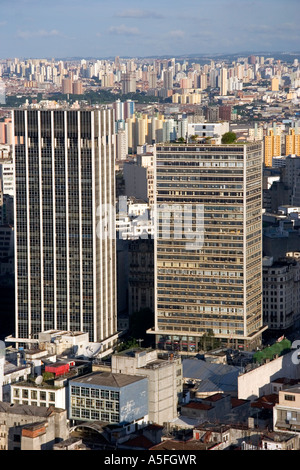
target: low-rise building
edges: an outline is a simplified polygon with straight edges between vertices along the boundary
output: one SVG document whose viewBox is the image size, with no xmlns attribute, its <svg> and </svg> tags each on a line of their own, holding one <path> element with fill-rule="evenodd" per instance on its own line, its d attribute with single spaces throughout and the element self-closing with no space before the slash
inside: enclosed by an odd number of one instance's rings
<svg viewBox="0 0 300 470">
<path fill-rule="evenodd" d="M 270 432 L 266 433 L 262 436 L 261 443 L 261 450 L 282 450 L 280 451 L 287 450 L 299 450 L 299 436 L 296 434 Z"/>
<path fill-rule="evenodd" d="M 66 409 L 66 395 L 65 384 L 60 382 L 53 385 L 46 382 L 41 384 L 29 381 L 25 382 L 21 382 L 11 385 L 11 404 L 29 405 L 48 408 L 50 406 Z"/>
<path fill-rule="evenodd" d="M 97 372 L 92 373 L 70 381 L 69 388 L 69 416 L 71 420 L 77 421 L 99 421 L 112 424 L 120 424 L 126 426 L 145 423 L 148 422 L 148 380 L 145 376 L 129 375 L 125 373 Z"/>
<path fill-rule="evenodd" d="M 300 385 L 296 385 L 291 387 L 284 390 L 279 390 L 279 403 L 274 407 L 273 412 L 274 431 L 280 431 L 290 433 L 300 433 Z"/>
<path fill-rule="evenodd" d="M 66 410 L 53 407 L 47 407 L 32 406 L 20 404 L 12 404 L 0 402 L 0 450 L 51 450 L 54 443 L 67 439 L 69 435 Z"/>
</svg>

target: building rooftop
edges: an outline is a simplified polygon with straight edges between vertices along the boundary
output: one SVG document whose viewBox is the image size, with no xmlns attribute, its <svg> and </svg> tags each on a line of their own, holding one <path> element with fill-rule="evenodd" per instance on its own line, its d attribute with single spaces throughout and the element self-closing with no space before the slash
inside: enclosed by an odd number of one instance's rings
<svg viewBox="0 0 300 470">
<path fill-rule="evenodd" d="M 51 406 L 49 408 L 30 405 L 17 404 L 13 404 L 6 402 L 0 402 L 0 413 L 16 414 L 21 415 L 41 417 L 45 418 L 52 415 L 53 412 L 61 412 L 65 411 L 65 410 Z"/>
<path fill-rule="evenodd" d="M 281 378 L 277 378 L 272 381 L 271 382 L 271 383 L 276 384 L 290 385 L 294 385 L 299 384 L 299 379 L 293 379 L 285 377 L 279 377 Z"/>
<path fill-rule="evenodd" d="M 89 374 L 88 374 L 79 378 L 70 381 L 71 384 L 76 382 L 77 383 L 89 385 L 94 385 L 111 387 L 120 388 L 125 386 L 139 381 L 144 379 L 146 377 L 115 373 L 107 372 L 94 372 Z"/>
<path fill-rule="evenodd" d="M 137 354 L 150 352 L 154 350 L 151 348 L 145 348 L 135 347 L 137 348 L 132 348 L 118 352 L 115 354 L 122 356 L 124 356 L 135 357 Z"/>
<path fill-rule="evenodd" d="M 202 400 L 205 401 L 216 402 L 220 400 L 225 398 L 226 396 L 226 395 L 221 393 L 217 393 L 212 395 Z"/>
<path fill-rule="evenodd" d="M 235 408 L 243 405 L 247 403 L 251 403 L 249 402 L 251 401 L 244 399 L 233 398 L 235 397 L 231 398 L 231 404 L 232 408 Z"/>
<path fill-rule="evenodd" d="M 182 450 L 186 451 L 193 450 L 191 451 L 202 450 L 208 450 L 216 445 L 216 443 L 203 443 L 198 440 L 191 439 L 191 440 L 186 441 L 166 440 L 150 448 L 150 450 L 165 450 L 170 451 L 174 450 L 177 451 Z"/>
<path fill-rule="evenodd" d="M 263 437 L 262 435 L 262 440 L 266 440 L 270 442 L 286 442 L 298 435 L 298 434 L 295 433 L 295 434 L 280 432 L 267 432 L 269 433 L 264 433 Z"/>
<path fill-rule="evenodd" d="M 300 394 L 300 385 L 296 385 L 298 386 L 292 386 L 285 389 L 279 392 L 280 393 L 289 393 Z"/>
<path fill-rule="evenodd" d="M 201 380 L 200 387 L 203 381 L 207 381 L 215 387 L 210 391 L 223 392 L 230 392 L 238 389 L 238 377 L 241 371 L 240 367 L 233 366 L 225 364 L 220 364 L 208 362 L 200 359 L 196 359 L 183 359 L 182 364 L 183 375 L 184 379 Z"/>
<path fill-rule="evenodd" d="M 266 395 L 259 398 L 255 401 L 252 402 L 251 405 L 252 408 L 258 408 L 263 409 L 272 410 L 273 408 L 278 402 L 279 401 L 278 394 L 274 393 L 272 394 Z"/>
<path fill-rule="evenodd" d="M 199 402 L 190 402 L 182 407 L 183 410 L 185 408 L 194 409 L 206 411 L 209 410 L 213 408 L 213 406 L 205 403 Z"/>
<path fill-rule="evenodd" d="M 149 450 L 152 446 L 153 448 L 153 442 L 151 441 L 146 437 L 142 435 L 141 436 L 137 436 L 130 439 L 122 444 L 122 447 L 130 448 L 135 449 L 133 448 L 147 449 Z"/>
</svg>

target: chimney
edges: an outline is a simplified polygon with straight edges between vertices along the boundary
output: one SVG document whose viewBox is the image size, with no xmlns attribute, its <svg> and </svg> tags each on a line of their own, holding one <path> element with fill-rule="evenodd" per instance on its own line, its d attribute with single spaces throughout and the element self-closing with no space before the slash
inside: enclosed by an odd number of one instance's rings
<svg viewBox="0 0 300 470">
<path fill-rule="evenodd" d="M 250 429 L 254 429 L 255 425 L 254 427 L 254 418 L 252 417 L 248 417 L 248 428 Z"/>
</svg>

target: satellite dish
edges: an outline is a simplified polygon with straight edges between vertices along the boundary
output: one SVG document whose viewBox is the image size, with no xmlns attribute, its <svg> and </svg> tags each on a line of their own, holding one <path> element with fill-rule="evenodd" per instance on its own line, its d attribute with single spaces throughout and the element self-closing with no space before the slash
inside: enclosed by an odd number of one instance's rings
<svg viewBox="0 0 300 470">
<path fill-rule="evenodd" d="M 96 355 L 101 351 L 103 344 L 101 343 L 88 343 L 84 351 L 86 355 L 90 358 L 94 357 Z"/>
<path fill-rule="evenodd" d="M 41 376 L 38 376 L 35 380 L 35 384 L 37 385 L 41 385 L 43 381 L 43 376 L 39 375 Z"/>
</svg>

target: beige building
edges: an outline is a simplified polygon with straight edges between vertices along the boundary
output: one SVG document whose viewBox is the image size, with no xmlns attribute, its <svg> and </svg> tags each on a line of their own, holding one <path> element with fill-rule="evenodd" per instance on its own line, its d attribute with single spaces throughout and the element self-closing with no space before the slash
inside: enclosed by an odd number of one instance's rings
<svg viewBox="0 0 300 470">
<path fill-rule="evenodd" d="M 177 418 L 177 406 L 182 393 L 182 367 L 180 358 L 176 358 L 172 355 L 167 359 L 160 357 L 156 350 L 132 349 L 113 355 L 111 365 L 112 369 L 112 373 L 119 373 L 144 376 L 148 377 L 148 398 L 149 396 L 148 411 L 149 421 L 162 425 L 167 422 Z"/>
<path fill-rule="evenodd" d="M 273 77 L 271 81 L 271 91 L 279 91 L 279 78 L 277 77 Z"/>
<path fill-rule="evenodd" d="M 272 432 L 267 432 L 269 433 L 264 433 L 261 439 L 261 450 L 299 450 L 299 436 L 295 434 Z"/>
<path fill-rule="evenodd" d="M 159 349 L 177 349 L 191 351 L 199 351 L 202 336 L 210 331 L 225 344 L 250 350 L 260 343 L 263 329 L 262 319 L 261 226 L 261 170 L 262 148 L 261 143 L 232 145 L 193 144 L 172 144 L 156 145 L 156 208 L 163 212 L 156 215 L 155 258 L 155 286 L 156 292 L 155 327 L 147 332 L 155 335 Z"/>
<path fill-rule="evenodd" d="M 67 421 L 67 411 L 64 409 L 60 409 L 52 407 L 48 408 L 35 406 L 23 405 L 12 405 L 9 403 L 0 402 L 0 450 L 51 450 L 55 441 L 67 439 L 69 435 Z"/>
<path fill-rule="evenodd" d="M 274 431 L 282 431 L 291 433 L 300 432 L 300 386 L 298 385 L 284 390 L 279 391 L 279 402 L 273 409 L 273 415 Z"/>
<path fill-rule="evenodd" d="M 268 394 L 274 393 L 274 383 L 277 379 L 279 380 L 284 373 L 285 379 L 297 379 L 300 375 L 300 368 L 298 364 L 293 362 L 293 355 L 295 351 L 292 352 L 279 357 L 253 369 L 243 374 L 239 375 L 238 380 L 238 399 L 250 399 L 251 401 Z"/>
</svg>

